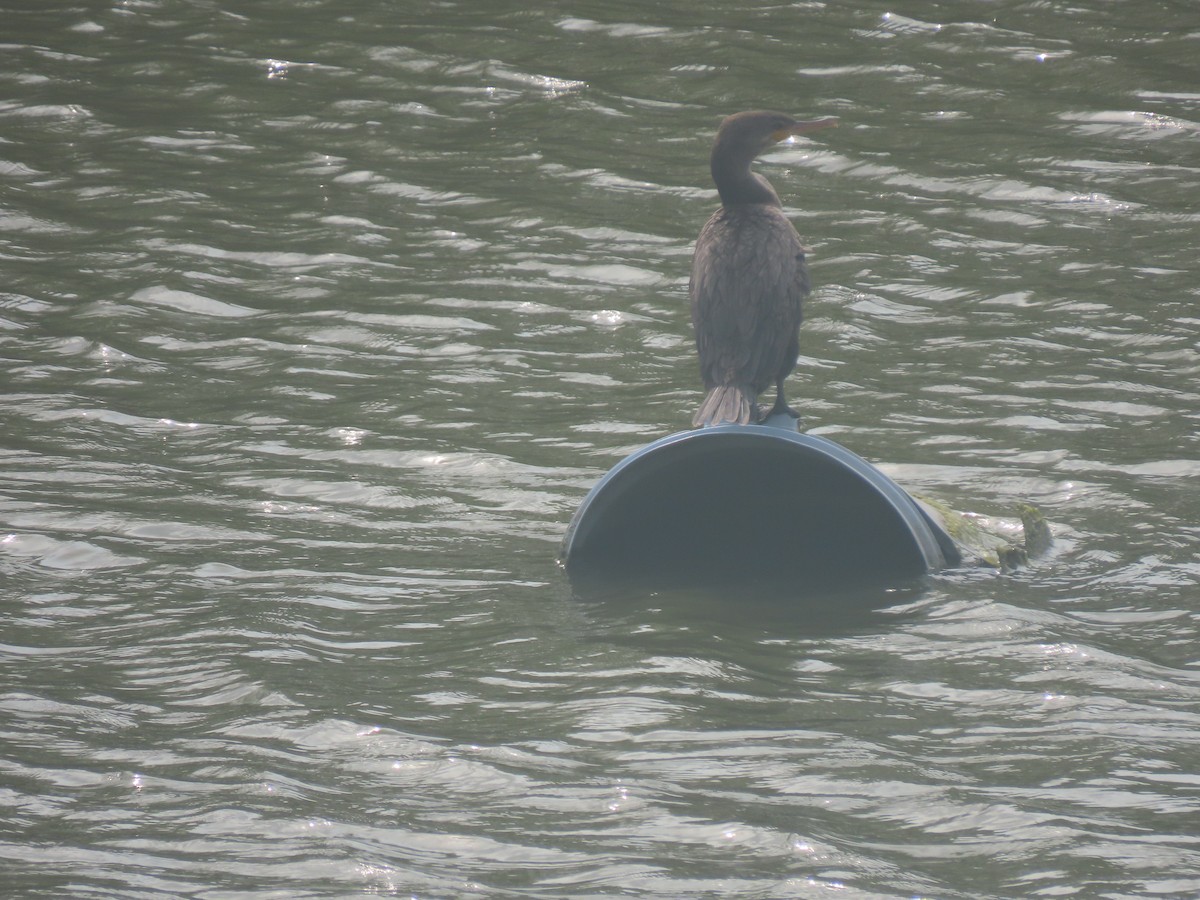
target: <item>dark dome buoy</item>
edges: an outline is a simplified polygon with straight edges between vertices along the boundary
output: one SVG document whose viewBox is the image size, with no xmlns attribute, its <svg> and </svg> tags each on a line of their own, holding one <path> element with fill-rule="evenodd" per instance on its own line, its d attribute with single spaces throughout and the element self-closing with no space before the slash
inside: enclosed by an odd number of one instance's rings
<svg viewBox="0 0 1200 900">
<path fill-rule="evenodd" d="M 802 593 L 858 587 L 900 586 L 931 572 L 958 565 L 961 558 L 952 540 L 902 488 L 865 460 L 833 441 L 772 425 L 725 425 L 672 434 L 641 449 L 615 465 L 593 488 L 575 514 L 563 542 L 562 561 L 573 584 L 636 584 L 655 587 L 786 584 Z"/>
</svg>

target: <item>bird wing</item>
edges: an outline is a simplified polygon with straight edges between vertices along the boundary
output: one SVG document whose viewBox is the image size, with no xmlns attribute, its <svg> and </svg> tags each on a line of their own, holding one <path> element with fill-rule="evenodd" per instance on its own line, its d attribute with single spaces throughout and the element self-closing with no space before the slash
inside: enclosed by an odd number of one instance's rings
<svg viewBox="0 0 1200 900">
<path fill-rule="evenodd" d="M 730 210 L 723 208 L 712 215 L 702 230 L 696 246 L 689 291 L 702 377 L 707 388 L 720 384 L 747 384 L 758 393 L 794 367 L 798 329 L 802 318 L 802 303 L 809 290 L 803 247 L 793 227 L 779 208 L 756 206 Z"/>
</svg>

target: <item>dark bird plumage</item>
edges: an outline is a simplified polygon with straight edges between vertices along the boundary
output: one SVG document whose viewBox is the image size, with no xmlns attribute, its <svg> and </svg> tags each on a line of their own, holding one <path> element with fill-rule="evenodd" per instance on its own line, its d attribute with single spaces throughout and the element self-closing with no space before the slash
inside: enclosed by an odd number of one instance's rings
<svg viewBox="0 0 1200 900">
<path fill-rule="evenodd" d="M 789 136 L 837 124 L 835 119 L 801 121 L 781 113 L 757 111 L 731 115 L 721 123 L 712 148 L 711 169 L 722 203 L 702 228 L 695 247 L 689 292 L 702 378 L 707 394 L 692 422 L 697 427 L 724 424 L 752 424 L 761 420 L 756 397 L 773 383 L 777 390 L 775 405 L 768 414 L 791 413 L 784 398 L 783 383 L 796 364 L 803 300 L 810 290 L 803 245 L 784 213 L 777 195 L 767 180 L 749 169 L 752 162 L 764 149 Z"/>
</svg>

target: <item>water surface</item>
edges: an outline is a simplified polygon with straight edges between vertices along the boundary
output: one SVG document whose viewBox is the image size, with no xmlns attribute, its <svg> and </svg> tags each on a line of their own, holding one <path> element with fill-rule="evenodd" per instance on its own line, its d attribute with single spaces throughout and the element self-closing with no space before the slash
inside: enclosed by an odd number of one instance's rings
<svg viewBox="0 0 1200 900">
<path fill-rule="evenodd" d="M 106 5 L 7 6 L 0 74 L 0 734 L 0 873 L 16 897 L 821 897 L 1178 897 L 1200 895 L 1200 657 L 1197 653 L 1200 97 L 1196 85 L 1200 17 L 1190 2 L 837 4 L 429 3 L 193 3 L 132 0 Z M 735 596 L 576 601 L 555 563 L 557 543 L 585 491 L 621 457 L 688 424 L 700 394 L 685 300 L 691 241 L 717 200 L 707 175 L 707 148 L 721 115 L 752 106 L 842 118 L 842 126 L 773 150 L 761 163 L 810 247 L 814 285 L 791 394 L 812 432 L 841 442 L 914 490 L 1003 522 L 1023 500 L 1044 508 L 1060 538 L 1050 557 L 1010 577 L 979 569 L 939 575 L 883 612 L 816 620 L 802 609 Z"/>
</svg>

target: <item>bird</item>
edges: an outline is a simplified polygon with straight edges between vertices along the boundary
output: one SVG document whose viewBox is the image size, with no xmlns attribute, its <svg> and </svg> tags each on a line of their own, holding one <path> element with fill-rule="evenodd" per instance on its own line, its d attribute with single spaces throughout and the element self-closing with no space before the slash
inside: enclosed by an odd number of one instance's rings
<svg viewBox="0 0 1200 900">
<path fill-rule="evenodd" d="M 837 118 L 801 120 L 777 111 L 746 111 L 725 117 L 717 130 L 710 157 L 711 174 L 722 204 L 705 223 L 696 241 L 689 284 L 690 307 L 703 384 L 707 393 L 693 419 L 694 428 L 730 424 L 756 424 L 782 413 L 799 420 L 784 398 L 784 381 L 796 366 L 803 299 L 811 292 L 803 244 L 783 210 L 778 194 L 763 176 L 751 171 L 751 163 L 767 148 L 789 137 L 837 125 Z M 775 404 L 766 415 L 760 415 L 758 396 L 773 382 L 776 388 Z"/>
</svg>

